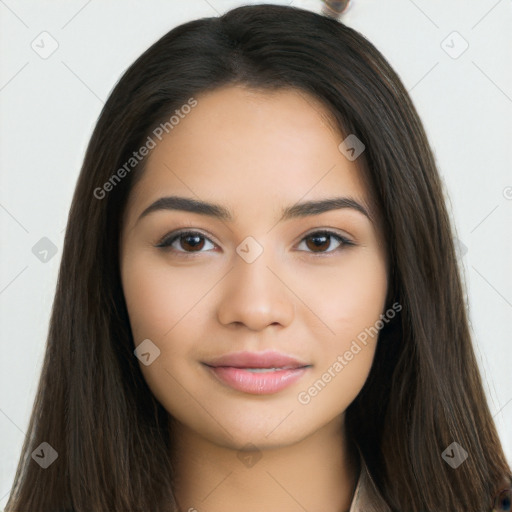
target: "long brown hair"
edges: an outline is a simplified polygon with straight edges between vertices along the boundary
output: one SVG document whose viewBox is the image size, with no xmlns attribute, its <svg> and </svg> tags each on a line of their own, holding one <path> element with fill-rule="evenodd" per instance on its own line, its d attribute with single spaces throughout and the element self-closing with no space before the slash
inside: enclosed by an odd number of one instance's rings
<svg viewBox="0 0 512 512">
<path fill-rule="evenodd" d="M 491 509 L 493 496 L 512 478 L 485 396 L 473 349 L 451 226 L 436 165 L 421 122 L 399 78 L 379 51 L 359 33 L 332 19 L 302 9 L 270 5 L 238 7 L 217 18 L 198 19 L 176 27 L 151 46 L 129 67 L 113 90 L 102 111 L 89 144 L 70 210 L 42 371 L 28 429 L 6 512 L 178 511 L 173 495 L 173 466 L 169 456 L 172 439 L 168 412 L 157 402 L 145 382 L 136 359 L 119 273 L 119 232 L 128 194 L 144 169 L 145 158 L 119 179 L 111 179 L 161 123 L 192 98 L 223 85 L 236 84 L 260 90 L 293 88 L 319 98 L 333 116 L 342 135 L 354 134 L 367 146 L 359 161 L 383 224 L 390 265 L 389 303 L 402 304 L 401 314 L 382 328 L 372 370 L 361 392 L 346 412 L 348 439 L 360 448 L 374 481 L 391 510 L 403 512 L 484 511 Z M 444 461 L 441 453 L 455 441 L 470 455 L 456 470 Z M 58 453 L 58 458 L 45 470 L 30 456 L 45 441 Z"/>
</svg>

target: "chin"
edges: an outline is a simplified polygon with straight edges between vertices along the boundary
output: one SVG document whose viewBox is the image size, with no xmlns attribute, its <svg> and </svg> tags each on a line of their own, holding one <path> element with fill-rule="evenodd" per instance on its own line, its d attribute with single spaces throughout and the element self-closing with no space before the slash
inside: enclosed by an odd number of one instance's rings
<svg viewBox="0 0 512 512">
<path fill-rule="evenodd" d="M 223 429 L 215 423 L 204 429 L 205 425 L 203 422 L 196 432 L 214 444 L 235 450 L 249 449 L 253 445 L 260 450 L 274 449 L 292 445 L 300 442 L 318 430 L 322 425 L 305 424 L 304 417 L 299 425 L 297 422 L 299 409 L 291 414 L 283 421 L 286 415 L 278 414 L 274 417 L 270 416 L 265 420 L 260 417 L 254 418 L 244 415 L 243 419 L 223 422 Z"/>
</svg>

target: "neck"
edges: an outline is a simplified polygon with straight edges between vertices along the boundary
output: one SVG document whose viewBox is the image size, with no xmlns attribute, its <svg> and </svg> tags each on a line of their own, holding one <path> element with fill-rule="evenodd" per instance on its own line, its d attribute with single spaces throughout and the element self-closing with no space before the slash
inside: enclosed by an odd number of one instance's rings
<svg viewBox="0 0 512 512">
<path fill-rule="evenodd" d="M 173 435 L 174 441 L 173 459 L 176 475 L 174 492 L 181 512 L 241 510 L 245 512 L 303 512 L 307 510 L 321 510 L 325 512 L 344 512 L 349 510 L 358 476 L 359 464 L 346 442 L 343 418 L 338 418 L 296 444 L 251 452 L 242 452 L 234 447 L 220 446 L 197 434 L 178 422 L 173 424 Z"/>
</svg>

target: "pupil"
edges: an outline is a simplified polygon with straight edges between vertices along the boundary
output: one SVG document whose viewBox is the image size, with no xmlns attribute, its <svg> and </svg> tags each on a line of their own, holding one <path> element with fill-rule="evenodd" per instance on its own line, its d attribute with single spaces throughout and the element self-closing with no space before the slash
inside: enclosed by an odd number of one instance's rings
<svg viewBox="0 0 512 512">
<path fill-rule="evenodd" d="M 497 504 L 496 511 L 499 512 L 507 512 L 511 511 L 511 506 L 512 504 L 511 499 L 511 495 L 510 491 L 505 491 L 501 493 L 500 494 L 497 499 Z"/>
<path fill-rule="evenodd" d="M 319 236 L 313 236 L 309 239 L 314 240 L 314 248 L 327 249 L 329 246 L 329 236 L 323 235 Z M 320 240 L 324 240 L 323 242 L 321 241 L 318 243 L 316 243 Z M 321 246 L 326 246 L 327 247 L 323 247 Z"/>
<path fill-rule="evenodd" d="M 202 237 L 198 235 L 185 235 L 187 236 L 183 237 L 186 242 L 186 246 L 187 244 L 193 248 L 201 248 L 202 246 L 201 242 L 199 241 L 203 238 Z M 195 242 L 190 243 L 189 240 L 195 240 Z"/>
</svg>

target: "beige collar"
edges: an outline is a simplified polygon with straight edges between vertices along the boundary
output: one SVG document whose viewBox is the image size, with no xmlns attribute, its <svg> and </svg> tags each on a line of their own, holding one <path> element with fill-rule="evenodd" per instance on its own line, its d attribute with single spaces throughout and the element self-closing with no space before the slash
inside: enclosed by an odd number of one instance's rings
<svg viewBox="0 0 512 512">
<path fill-rule="evenodd" d="M 361 468 L 359 477 L 354 495 L 349 512 L 391 512 L 391 510 L 385 502 L 375 485 L 369 473 L 363 457 L 360 454 L 360 460 Z"/>
</svg>

